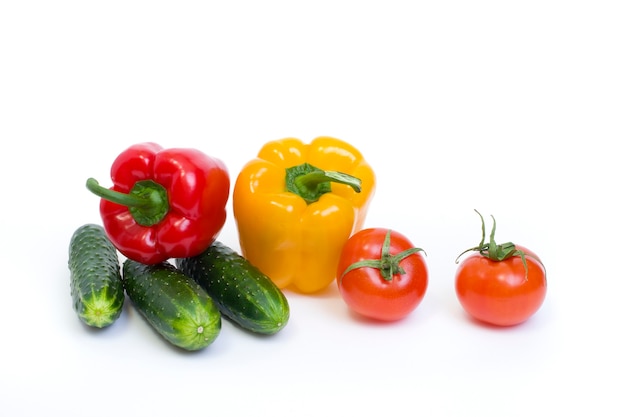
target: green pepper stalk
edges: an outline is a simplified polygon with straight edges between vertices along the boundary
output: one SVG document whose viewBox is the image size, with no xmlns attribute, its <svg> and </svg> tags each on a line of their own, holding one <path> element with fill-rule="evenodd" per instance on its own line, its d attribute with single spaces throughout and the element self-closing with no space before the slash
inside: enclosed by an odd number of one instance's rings
<svg viewBox="0 0 626 417">
<path fill-rule="evenodd" d="M 159 223 L 167 214 L 169 210 L 168 198 L 166 189 L 161 185 L 151 180 L 139 181 L 134 184 L 129 194 L 126 194 L 103 187 L 94 178 L 89 178 L 86 183 L 86 187 L 93 193 L 100 197 L 117 204 L 127 206 L 135 221 L 142 226 L 152 226 Z"/>
<path fill-rule="evenodd" d="M 331 182 L 349 185 L 357 193 L 361 192 L 361 180 L 353 176 L 343 173 L 335 171 L 324 171 L 308 163 L 303 164 L 291 167 L 286 169 L 286 182 L 287 190 L 302 197 L 308 204 L 318 201 L 323 194 L 331 191 Z"/>
</svg>

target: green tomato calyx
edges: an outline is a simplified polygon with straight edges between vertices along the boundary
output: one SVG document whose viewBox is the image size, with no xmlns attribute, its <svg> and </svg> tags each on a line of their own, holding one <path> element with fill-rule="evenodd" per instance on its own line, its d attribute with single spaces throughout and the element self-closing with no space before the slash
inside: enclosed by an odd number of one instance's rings
<svg viewBox="0 0 626 417">
<path fill-rule="evenodd" d="M 369 259 L 356 262 L 352 264 L 345 270 L 340 278 L 341 281 L 345 275 L 352 270 L 365 267 L 378 269 L 381 275 L 385 281 L 391 281 L 395 275 L 401 274 L 406 274 L 406 272 L 400 265 L 401 261 L 410 255 L 421 251 L 425 253 L 422 248 L 410 248 L 402 251 L 392 256 L 390 252 L 391 240 L 391 230 L 388 230 L 385 237 L 381 251 L 381 255 L 379 259 Z"/>
<path fill-rule="evenodd" d="M 485 224 L 484 219 L 480 212 L 473 210 L 480 216 L 481 222 L 482 237 L 480 243 L 476 246 L 462 252 L 457 258 L 455 262 L 458 264 L 461 257 L 466 253 L 474 251 L 479 253 L 483 256 L 493 261 L 500 262 L 516 256 L 520 257 L 524 266 L 525 272 L 525 278 L 527 278 L 528 272 L 526 257 L 529 256 L 536 260 L 543 265 L 541 261 L 536 257 L 517 248 L 515 244 L 511 242 L 507 242 L 502 244 L 496 244 L 495 239 L 496 221 L 493 215 L 491 215 L 493 222 L 492 230 L 491 230 L 489 242 L 485 244 Z"/>
</svg>

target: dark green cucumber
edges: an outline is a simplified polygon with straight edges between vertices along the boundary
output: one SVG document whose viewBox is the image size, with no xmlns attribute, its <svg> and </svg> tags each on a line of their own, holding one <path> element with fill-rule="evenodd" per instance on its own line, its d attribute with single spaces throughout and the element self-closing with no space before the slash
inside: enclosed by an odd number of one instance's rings
<svg viewBox="0 0 626 417">
<path fill-rule="evenodd" d="M 123 263 L 123 281 L 126 292 L 135 307 L 158 333 L 175 346 L 191 351 L 203 349 L 212 343 L 218 335 L 221 329 L 221 314 L 211 297 L 193 280 L 167 261 L 152 265 L 147 265 L 128 259 Z"/>
<path fill-rule="evenodd" d="M 106 235 L 103 227 L 95 224 L 86 224 L 75 230 L 70 241 L 68 267 L 70 271 L 70 287 L 73 303 L 73 307 L 80 320 L 91 327 L 101 328 L 109 326 L 118 319 L 121 314 L 125 297 L 120 272 L 120 263 L 116 249 Z"/>
<path fill-rule="evenodd" d="M 264 274 L 247 260 L 229 247 L 216 241 L 209 248 L 199 255 L 188 258 L 180 258 L 175 261 L 178 268 L 191 277 L 203 287 L 214 300 L 223 315 L 243 328 L 260 334 L 273 334 L 284 328 L 288 321 L 290 313 L 289 305 L 286 298 L 280 289 Z"/>
</svg>

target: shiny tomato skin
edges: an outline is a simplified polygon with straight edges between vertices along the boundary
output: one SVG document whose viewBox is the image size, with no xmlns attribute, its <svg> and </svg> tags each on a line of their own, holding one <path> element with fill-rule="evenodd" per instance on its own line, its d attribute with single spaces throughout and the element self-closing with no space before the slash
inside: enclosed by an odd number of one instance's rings
<svg viewBox="0 0 626 417">
<path fill-rule="evenodd" d="M 544 301 L 547 290 L 546 271 L 541 263 L 529 255 L 536 256 L 533 252 L 520 246 L 515 247 L 525 252 L 528 271 L 527 277 L 522 260 L 518 255 L 502 261 L 494 261 L 478 253 L 474 253 L 466 257 L 458 266 L 455 278 L 455 288 L 458 299 L 464 310 L 471 316 L 480 321 L 498 326 L 513 326 L 524 322 L 539 310 Z"/>
<path fill-rule="evenodd" d="M 388 229 L 375 228 L 361 230 L 353 235 L 346 243 L 343 248 L 337 270 L 337 280 L 339 291 L 343 299 L 350 309 L 363 316 L 380 321 L 396 321 L 405 317 L 414 310 L 421 302 L 425 295 L 428 284 L 428 270 L 423 252 L 417 252 L 409 255 L 400 261 L 399 265 L 405 270 L 405 274 L 395 274 L 390 281 L 385 280 L 378 269 L 370 267 L 363 267 L 350 271 L 342 278 L 343 272 L 353 263 L 369 259 L 380 259 L 384 240 Z M 404 250 L 414 247 L 407 237 L 397 231 L 391 231 L 390 255 L 395 255 Z"/>
</svg>

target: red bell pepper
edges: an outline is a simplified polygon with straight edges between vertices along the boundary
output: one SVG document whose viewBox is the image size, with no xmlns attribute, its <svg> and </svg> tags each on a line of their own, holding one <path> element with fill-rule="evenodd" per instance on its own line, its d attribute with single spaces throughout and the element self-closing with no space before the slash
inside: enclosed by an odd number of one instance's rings
<svg viewBox="0 0 626 417">
<path fill-rule="evenodd" d="M 226 218 L 226 205 L 229 195 L 230 181 L 227 169 L 221 160 L 210 157 L 198 150 L 178 148 L 164 149 L 157 144 L 148 142 L 134 145 L 125 150 L 114 161 L 111 168 L 112 188 L 104 188 L 93 178 L 87 179 L 87 188 L 101 198 L 100 211 L 106 233 L 118 250 L 126 257 L 145 264 L 155 264 L 171 258 L 182 258 L 198 255 L 212 244 L 222 229 Z"/>
</svg>

